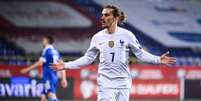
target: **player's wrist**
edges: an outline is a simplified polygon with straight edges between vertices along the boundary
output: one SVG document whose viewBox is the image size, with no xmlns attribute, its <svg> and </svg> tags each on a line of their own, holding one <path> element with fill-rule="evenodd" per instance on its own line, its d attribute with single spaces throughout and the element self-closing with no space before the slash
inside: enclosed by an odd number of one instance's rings
<svg viewBox="0 0 201 101">
<path fill-rule="evenodd" d="M 155 62 L 155 64 L 161 64 L 161 57 L 159 56 L 157 56 Z"/>
<path fill-rule="evenodd" d="M 64 69 L 70 69 L 69 62 L 65 62 L 64 65 Z"/>
<path fill-rule="evenodd" d="M 158 60 L 158 64 L 161 64 L 161 57 L 159 55 Z"/>
</svg>

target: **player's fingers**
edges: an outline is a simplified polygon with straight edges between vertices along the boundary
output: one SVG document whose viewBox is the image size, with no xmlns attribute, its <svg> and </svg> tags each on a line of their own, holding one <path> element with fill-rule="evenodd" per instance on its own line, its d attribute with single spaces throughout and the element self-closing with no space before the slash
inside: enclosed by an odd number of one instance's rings
<svg viewBox="0 0 201 101">
<path fill-rule="evenodd" d="M 163 64 L 167 65 L 171 65 L 176 63 L 176 59 L 174 58 L 167 57 Z"/>
<path fill-rule="evenodd" d="M 175 62 L 176 60 L 176 58 L 172 57 L 167 57 L 166 59 L 167 61 L 171 61 Z"/>
<path fill-rule="evenodd" d="M 170 59 L 175 60 L 177 59 L 174 57 L 170 57 Z"/>
<path fill-rule="evenodd" d="M 64 68 L 60 68 L 60 66 L 55 66 L 57 67 L 51 67 L 52 70 L 56 71 L 60 71 L 64 70 Z"/>
<path fill-rule="evenodd" d="M 175 63 L 171 63 L 167 62 L 168 63 L 163 64 L 169 67 L 170 66 Z"/>
<path fill-rule="evenodd" d="M 50 63 L 51 67 L 58 68 L 56 67 L 60 65 L 58 64 L 56 64 Z"/>
<path fill-rule="evenodd" d="M 176 63 L 176 61 L 174 60 L 169 60 L 168 62 L 172 63 Z"/>
<path fill-rule="evenodd" d="M 49 67 L 53 70 L 57 69 L 58 68 L 54 68 L 56 67 L 52 65 Z"/>
<path fill-rule="evenodd" d="M 162 57 L 167 55 L 171 52 L 167 51 L 166 53 L 162 54 Z"/>
<path fill-rule="evenodd" d="M 176 58 L 174 57 L 164 56 L 165 59 L 170 60 L 176 60 Z"/>
<path fill-rule="evenodd" d="M 172 57 L 168 57 L 166 58 L 167 60 L 176 61 L 176 58 Z"/>
<path fill-rule="evenodd" d="M 166 63 L 170 65 L 177 63 L 175 62 L 177 61 L 172 60 L 171 60 Z"/>
<path fill-rule="evenodd" d="M 173 64 L 177 61 L 168 61 L 169 64 Z"/>
<path fill-rule="evenodd" d="M 58 67 L 58 65 L 56 64 L 51 63 L 50 66 L 51 69 L 55 71 L 57 71 Z"/>
<path fill-rule="evenodd" d="M 174 59 L 169 60 L 175 62 L 178 60 Z"/>
<path fill-rule="evenodd" d="M 59 63 L 63 63 L 65 62 L 61 59 L 60 58 Z"/>
<path fill-rule="evenodd" d="M 170 58 L 167 60 L 172 61 L 176 62 L 176 58 L 172 57 L 168 57 Z"/>
<path fill-rule="evenodd" d="M 52 69 L 55 71 L 61 71 L 65 69 L 61 67 L 63 67 L 61 63 L 57 63 L 57 64 L 50 63 L 51 70 Z"/>
<path fill-rule="evenodd" d="M 60 71 L 58 70 L 60 69 L 56 68 L 51 67 L 52 70 L 55 71 Z"/>
</svg>

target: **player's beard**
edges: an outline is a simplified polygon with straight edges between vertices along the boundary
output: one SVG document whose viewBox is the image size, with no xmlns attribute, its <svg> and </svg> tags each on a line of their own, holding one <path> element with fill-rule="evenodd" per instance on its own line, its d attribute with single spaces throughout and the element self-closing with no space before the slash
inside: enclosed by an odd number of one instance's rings
<svg viewBox="0 0 201 101">
<path fill-rule="evenodd" d="M 112 27 L 117 23 L 114 20 L 110 23 L 109 21 L 106 25 L 106 22 L 104 22 L 104 27 L 103 24 L 102 25 L 103 28 L 109 29 Z M 102 23 L 103 23 L 103 22 Z"/>
<path fill-rule="evenodd" d="M 106 29 L 104 28 L 108 29 L 110 27 L 106 26 L 102 26 L 102 28 L 103 28 Z"/>
<path fill-rule="evenodd" d="M 109 27 L 105 22 L 101 22 L 102 24 L 102 28 L 104 28 L 108 29 Z"/>
</svg>

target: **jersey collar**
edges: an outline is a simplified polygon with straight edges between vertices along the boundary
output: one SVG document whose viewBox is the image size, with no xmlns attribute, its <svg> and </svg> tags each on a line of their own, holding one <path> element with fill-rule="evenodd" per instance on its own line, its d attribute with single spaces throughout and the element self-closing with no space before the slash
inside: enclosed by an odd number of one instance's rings
<svg viewBox="0 0 201 101">
<path fill-rule="evenodd" d="M 117 26 L 114 32 L 115 33 L 109 34 L 110 33 L 106 30 L 108 29 L 105 29 L 105 34 L 109 35 L 118 34 L 119 26 Z"/>
<path fill-rule="evenodd" d="M 53 45 L 49 45 L 45 47 L 43 51 L 45 52 L 46 50 L 50 48 L 54 48 Z"/>
</svg>

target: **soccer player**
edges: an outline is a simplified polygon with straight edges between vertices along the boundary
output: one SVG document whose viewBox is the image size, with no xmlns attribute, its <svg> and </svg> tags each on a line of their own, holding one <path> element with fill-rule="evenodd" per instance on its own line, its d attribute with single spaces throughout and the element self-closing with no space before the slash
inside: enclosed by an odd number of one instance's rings
<svg viewBox="0 0 201 101">
<path fill-rule="evenodd" d="M 173 57 L 171 57 L 167 56 L 169 52 L 166 53 L 160 56 L 156 56 L 151 54 L 144 50 L 142 48 L 138 41 L 132 32 L 126 29 L 119 27 L 118 24 L 125 20 L 125 16 L 123 12 L 117 7 L 112 5 L 108 5 L 103 8 L 102 13 L 101 22 L 104 29 L 100 31 L 93 36 L 89 47 L 87 51 L 84 56 L 74 61 L 66 62 L 60 61 L 57 63 L 52 65 L 53 69 L 58 70 L 69 69 L 73 69 L 81 67 L 92 63 L 99 53 L 100 64 L 99 62 L 99 64 L 97 81 L 98 89 L 97 96 L 98 94 L 98 101 L 129 101 L 129 90 L 131 86 L 131 79 L 130 72 L 128 67 L 129 53 L 130 50 L 134 53 L 139 60 L 150 63 L 157 64 L 163 64 L 167 65 L 174 64 L 177 60 Z"/>
<path fill-rule="evenodd" d="M 51 64 L 53 63 L 57 63 L 61 57 L 60 56 L 58 51 L 52 45 L 54 41 L 53 37 L 49 36 L 45 36 L 43 39 L 43 46 L 44 48 L 42 52 L 42 55 L 38 61 L 34 64 L 26 68 L 21 70 L 21 73 L 26 73 L 35 68 L 39 66 L 43 65 L 43 76 L 44 90 L 42 92 L 41 97 L 41 101 L 47 101 L 47 99 L 48 97 L 48 101 L 60 101 L 57 98 L 56 94 L 57 78 L 58 80 L 57 73 L 57 72 L 51 69 Z M 65 71 L 60 71 L 61 75 L 61 84 L 63 88 L 67 87 L 67 83 Z M 47 95 L 47 98 L 46 97 Z"/>
</svg>

